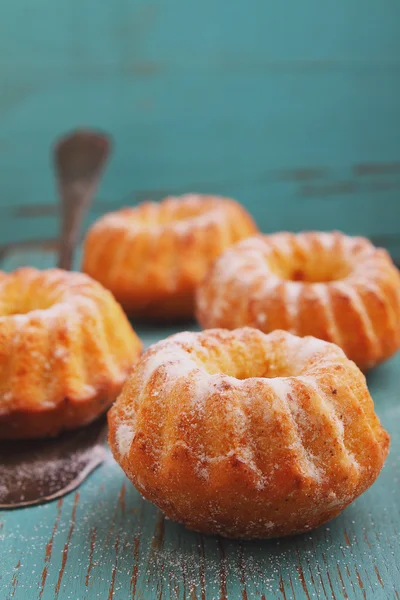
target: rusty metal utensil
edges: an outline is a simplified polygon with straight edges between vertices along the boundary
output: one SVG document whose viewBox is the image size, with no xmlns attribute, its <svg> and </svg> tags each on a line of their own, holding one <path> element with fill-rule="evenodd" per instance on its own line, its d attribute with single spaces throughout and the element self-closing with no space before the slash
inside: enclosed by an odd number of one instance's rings
<svg viewBox="0 0 400 600">
<path fill-rule="evenodd" d="M 87 130 L 78 130 L 58 140 L 54 150 L 54 161 L 58 182 L 61 205 L 61 234 L 58 266 L 69 271 L 73 264 L 74 251 L 78 242 L 82 221 L 90 205 L 111 150 L 111 143 L 109 137 L 103 134 Z"/>
<path fill-rule="evenodd" d="M 74 431 L 65 432 L 55 439 L 6 441 L 0 443 L 0 509 L 8 509 L 44 503 L 69 493 L 83 482 L 93 470 L 100 466 L 106 457 L 105 438 L 107 430 L 106 420 L 103 416 L 90 425 Z M 72 268 L 75 249 L 78 242 L 83 218 L 90 204 L 111 149 L 109 138 L 102 134 L 81 130 L 62 138 L 56 145 L 54 151 L 55 167 L 59 185 L 62 221 L 59 259 L 58 266 L 68 270 Z"/>
</svg>

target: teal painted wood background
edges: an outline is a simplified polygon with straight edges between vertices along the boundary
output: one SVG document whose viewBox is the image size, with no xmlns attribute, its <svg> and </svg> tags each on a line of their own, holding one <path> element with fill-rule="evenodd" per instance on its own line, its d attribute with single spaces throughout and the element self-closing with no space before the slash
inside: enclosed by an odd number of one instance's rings
<svg viewBox="0 0 400 600">
<path fill-rule="evenodd" d="M 113 134 L 116 150 L 91 217 L 115 206 L 192 190 L 233 195 L 249 207 L 264 230 L 312 228 L 340 228 L 351 233 L 365 233 L 400 257 L 399 225 L 400 219 L 400 4 L 394 0 L 342 0 L 326 3 L 315 0 L 276 2 L 261 0 L 202 0 L 136 1 L 62 0 L 1 0 L 0 31 L 0 245 L 56 236 L 57 227 L 54 186 L 50 169 L 49 148 L 58 134 L 80 125 L 103 128 Z"/>
</svg>

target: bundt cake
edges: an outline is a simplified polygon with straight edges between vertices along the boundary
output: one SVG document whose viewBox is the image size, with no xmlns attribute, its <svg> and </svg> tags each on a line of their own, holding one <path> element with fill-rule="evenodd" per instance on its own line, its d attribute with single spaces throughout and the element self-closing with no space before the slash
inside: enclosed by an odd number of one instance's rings
<svg viewBox="0 0 400 600">
<path fill-rule="evenodd" d="M 380 425 L 362 373 L 336 345 L 310 337 L 300 338 L 281 330 L 267 335 L 255 329 L 244 328 L 231 331 L 219 329 L 195 333 L 180 333 L 156 344 L 146 351 L 128 379 L 121 394 L 109 413 L 109 442 L 115 458 L 143 496 L 158 506 L 168 517 L 181 522 L 191 529 L 230 537 L 259 538 L 289 535 L 310 530 L 333 518 L 374 482 L 382 467 L 388 452 L 389 436 Z"/>
<path fill-rule="evenodd" d="M 181 197 L 169 197 L 159 203 L 146 202 L 134 208 L 128 208 L 105 215 L 92 226 L 88 233 L 84 247 L 83 270 L 110 290 L 131 316 L 162 319 L 176 319 L 194 317 L 194 292 L 197 285 L 203 278 L 214 260 L 220 255 L 225 248 L 257 231 L 255 224 L 247 212 L 236 201 L 213 196 L 186 195 Z"/>
<path fill-rule="evenodd" d="M 118 395 L 132 365 L 140 356 L 141 344 L 120 307 L 109 292 L 85 275 L 54 269 L 40 271 L 33 268 L 22 268 L 8 274 L 0 273 L 0 439 L 45 437 L 54 436 L 64 429 L 71 429 L 89 423 L 106 410 Z"/>
<path fill-rule="evenodd" d="M 218 259 L 198 289 L 197 300 L 197 317 L 203 328 L 218 327 L 232 329 L 246 325 L 256 327 L 267 333 L 280 328 L 301 336 L 310 335 L 338 344 L 350 359 L 354 360 L 361 369 L 365 370 L 390 357 L 400 347 L 400 275 L 386 251 L 374 247 L 370 241 L 360 237 L 351 237 L 338 233 L 306 232 L 301 234 L 281 233 L 252 237 L 233 246 Z"/>
</svg>

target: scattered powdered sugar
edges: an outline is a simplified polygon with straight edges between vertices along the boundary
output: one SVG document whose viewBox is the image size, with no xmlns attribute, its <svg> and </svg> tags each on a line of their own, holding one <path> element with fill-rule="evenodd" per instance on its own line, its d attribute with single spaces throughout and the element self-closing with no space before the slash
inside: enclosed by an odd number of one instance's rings
<svg viewBox="0 0 400 600">
<path fill-rule="evenodd" d="M 104 419 L 100 419 L 83 429 L 64 433 L 55 439 L 9 442 L 0 444 L 1 459 L 0 464 L 0 504 L 16 503 L 25 503 L 56 494 L 62 490 L 68 490 L 72 489 L 103 461 L 105 456 L 105 448 L 102 443 L 102 437 L 104 433 Z"/>
</svg>

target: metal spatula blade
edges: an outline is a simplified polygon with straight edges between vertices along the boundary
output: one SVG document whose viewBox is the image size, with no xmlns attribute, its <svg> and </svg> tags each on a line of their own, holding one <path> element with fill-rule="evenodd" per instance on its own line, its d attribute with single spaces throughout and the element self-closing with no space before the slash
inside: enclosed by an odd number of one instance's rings
<svg viewBox="0 0 400 600">
<path fill-rule="evenodd" d="M 93 470 L 97 468 L 105 459 L 106 451 L 104 444 L 106 432 L 105 416 L 90 425 L 72 432 L 65 432 L 58 437 L 53 439 L 4 441 L 0 442 L 0 509 L 15 508 L 47 502 L 69 493 L 81 484 Z"/>
<path fill-rule="evenodd" d="M 0 442 L 0 508 L 14 508 L 42 503 L 67 494 L 83 482 L 90 473 L 103 462 L 106 455 L 104 444 L 107 429 L 106 420 L 102 417 L 90 425 L 78 430 L 67 432 L 54 439 Z M 82 130 L 68 135 L 57 142 L 54 149 L 54 164 L 59 186 L 61 216 L 62 220 L 60 241 L 59 266 L 68 270 L 72 268 L 75 249 L 78 242 L 83 218 L 91 202 L 111 149 L 111 143 L 106 135 L 90 131 Z"/>
</svg>

